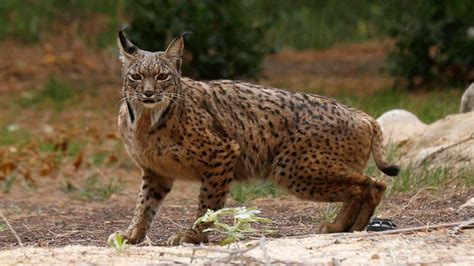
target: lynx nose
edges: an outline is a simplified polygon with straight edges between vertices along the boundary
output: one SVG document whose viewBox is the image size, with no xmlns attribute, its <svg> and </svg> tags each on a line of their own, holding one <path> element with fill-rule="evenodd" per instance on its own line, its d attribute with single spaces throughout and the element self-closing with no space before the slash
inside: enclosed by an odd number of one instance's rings
<svg viewBox="0 0 474 266">
<path fill-rule="evenodd" d="M 153 96 L 154 95 L 154 91 L 150 90 L 145 90 L 147 91 L 143 91 L 144 96 L 148 97 L 149 98 Z"/>
</svg>

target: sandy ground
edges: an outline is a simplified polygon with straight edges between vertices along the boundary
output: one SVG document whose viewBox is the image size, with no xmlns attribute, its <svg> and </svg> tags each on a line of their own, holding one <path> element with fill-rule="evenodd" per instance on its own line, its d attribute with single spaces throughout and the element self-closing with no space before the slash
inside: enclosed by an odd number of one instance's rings
<svg viewBox="0 0 474 266">
<path fill-rule="evenodd" d="M 158 247 L 154 246 L 136 247 L 129 247 L 122 251 L 118 251 L 112 248 L 85 246 L 68 246 L 57 248 L 19 248 L 0 252 L 0 260 L 3 265 L 30 265 L 53 264 L 69 265 L 73 264 L 90 265 L 137 265 L 178 263 L 191 264 L 242 263 L 246 264 L 259 263 L 305 263 L 331 265 L 347 265 L 414 264 L 473 265 L 474 261 L 474 230 L 462 230 L 455 233 L 452 228 L 428 232 L 424 231 L 386 235 L 373 233 L 318 235 L 301 238 L 273 239 L 257 240 L 241 243 L 237 246 L 226 248 L 215 246 L 202 246 Z"/>
</svg>

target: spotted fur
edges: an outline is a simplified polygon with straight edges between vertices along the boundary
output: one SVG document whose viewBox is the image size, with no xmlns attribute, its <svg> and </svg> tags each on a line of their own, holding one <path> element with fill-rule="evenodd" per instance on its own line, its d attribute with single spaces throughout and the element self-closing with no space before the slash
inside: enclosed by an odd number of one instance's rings
<svg viewBox="0 0 474 266">
<path fill-rule="evenodd" d="M 386 163 L 382 146 L 382 133 L 376 121 L 365 113 L 345 106 L 330 98 L 311 94 L 297 93 L 237 81 L 223 80 L 203 82 L 181 77 L 180 72 L 181 57 L 184 46 L 182 36 L 175 39 L 165 52 L 151 53 L 138 49 L 119 32 L 119 44 L 123 66 L 123 92 L 124 102 L 121 107 L 118 124 L 128 153 L 143 171 L 143 181 L 133 220 L 125 235 L 132 244 L 143 240 L 162 202 L 177 178 L 197 180 L 202 184 L 199 197 L 198 216 L 204 214 L 207 209 L 219 209 L 223 207 L 231 182 L 253 178 L 270 179 L 299 198 L 317 201 L 344 203 L 340 212 L 332 223 L 321 226 L 320 232 L 325 233 L 363 230 L 381 199 L 386 186 L 383 182 L 366 176 L 362 172 L 372 154 L 378 167 L 387 174 L 396 175 L 399 168 Z M 188 229 L 178 233 L 169 239 L 168 244 L 174 245 L 184 242 L 198 243 L 207 241 L 207 235 L 201 231 L 209 224 L 193 229 Z"/>
</svg>

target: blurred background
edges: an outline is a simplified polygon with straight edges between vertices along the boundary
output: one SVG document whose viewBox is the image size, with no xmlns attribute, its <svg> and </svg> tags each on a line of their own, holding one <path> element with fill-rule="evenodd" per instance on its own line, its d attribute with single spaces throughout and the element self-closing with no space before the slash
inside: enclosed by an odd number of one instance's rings
<svg viewBox="0 0 474 266">
<path fill-rule="evenodd" d="M 13 170 L 31 182 L 37 174 L 47 176 L 57 172 L 67 158 L 76 163 L 77 169 L 84 158 L 99 166 L 124 157 L 121 145 L 117 140 L 115 121 L 120 95 L 120 64 L 117 59 L 116 32 L 121 26 L 128 25 L 128 35 L 139 47 L 152 51 L 163 50 L 174 36 L 185 31 L 193 32 L 186 39 L 186 52 L 184 58 L 184 75 L 199 79 L 245 79 L 271 86 L 331 96 L 377 117 L 385 111 L 394 108 L 403 108 L 415 113 L 424 123 L 430 123 L 448 114 L 457 112 L 462 92 L 474 78 L 474 2 L 461 0 L 443 1 L 342 1 L 320 0 L 316 1 L 254 0 L 232 1 L 111 0 L 91 1 L 69 0 L 6 0 L 0 2 L 0 87 L 2 111 L 0 115 L 0 157 L 2 164 L 0 179 L 7 180 Z"/>
<path fill-rule="evenodd" d="M 184 75 L 199 79 L 239 79 L 287 89 L 330 96 L 377 117 L 389 109 L 402 108 L 415 114 L 423 122 L 428 124 L 459 111 L 459 101 L 464 90 L 474 79 L 474 1 L 460 0 L 436 1 L 391 0 L 384 1 L 370 0 L 348 1 L 326 0 L 242 0 L 238 1 L 132 0 L 1 0 L 0 8 L 0 197 L 17 199 L 42 190 L 53 191 L 63 198 L 98 201 L 110 200 L 117 193 L 124 193 L 129 186 L 131 203 L 139 184 L 139 172 L 125 153 L 117 131 L 116 121 L 121 91 L 120 65 L 116 43 L 117 30 L 123 25 L 128 25 L 127 34 L 138 47 L 152 51 L 163 50 L 174 36 L 185 31 L 191 31 L 185 42 Z M 451 176 L 443 175 L 429 180 L 405 179 L 394 185 L 393 193 L 416 190 L 447 182 Z M 268 184 L 256 188 L 234 187 L 232 198 L 239 202 L 262 195 L 279 195 L 277 189 Z M 472 176 L 466 178 L 472 186 Z"/>
</svg>

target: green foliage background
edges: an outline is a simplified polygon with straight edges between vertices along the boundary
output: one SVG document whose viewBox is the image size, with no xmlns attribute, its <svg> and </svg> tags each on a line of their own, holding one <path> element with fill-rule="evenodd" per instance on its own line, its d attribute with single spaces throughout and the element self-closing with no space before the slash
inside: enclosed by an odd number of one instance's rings
<svg viewBox="0 0 474 266">
<path fill-rule="evenodd" d="M 392 22 L 386 24 L 391 35 L 396 40 L 395 47 L 388 56 L 388 69 L 391 74 L 399 79 L 399 85 L 411 89 L 415 89 L 423 87 L 428 87 L 434 84 L 445 86 L 447 85 L 458 86 L 474 81 L 474 33 L 468 34 L 469 28 L 474 31 L 474 1 L 453 0 L 451 1 L 403 1 L 399 3 L 389 2 L 384 5 L 384 10 L 404 10 L 399 14 L 394 15 Z"/>
<path fill-rule="evenodd" d="M 245 77 L 255 78 L 259 75 L 261 63 L 268 49 L 264 44 L 266 28 L 263 24 L 249 15 L 250 5 L 248 1 L 228 1 L 210 0 L 206 1 L 166 0 L 151 1 L 145 0 L 137 0 L 130 4 L 133 18 L 130 31 L 132 39 L 146 50 L 164 50 L 166 46 L 177 33 L 188 31 L 195 32 L 186 40 L 186 49 L 191 55 L 191 60 L 185 60 L 185 68 L 183 72 L 188 76 L 192 76 L 207 79 Z"/>
<path fill-rule="evenodd" d="M 184 31 L 193 31 L 193 35 L 186 40 L 187 48 L 192 56 L 185 70 L 186 74 L 202 78 L 221 78 L 258 77 L 262 60 L 266 54 L 287 47 L 298 49 L 323 49 L 342 42 L 360 42 L 389 37 L 395 38 L 396 46 L 387 61 L 387 70 L 400 81 L 399 85 L 410 89 L 449 86 L 463 87 L 474 80 L 474 38 L 466 33 L 474 28 L 474 1 L 458 0 L 431 1 L 427 0 L 394 0 L 386 1 L 370 0 L 348 1 L 324 0 L 202 0 L 175 0 L 117 0 L 84 1 L 78 0 L 0 0 L 0 38 L 14 38 L 29 42 L 41 40 L 47 34 L 52 21 L 67 23 L 88 19 L 93 13 L 106 15 L 110 25 L 103 33 L 90 42 L 100 48 L 115 44 L 116 31 L 125 20 L 131 24 L 130 36 L 144 48 L 152 50 L 164 49 L 172 37 Z"/>
</svg>

